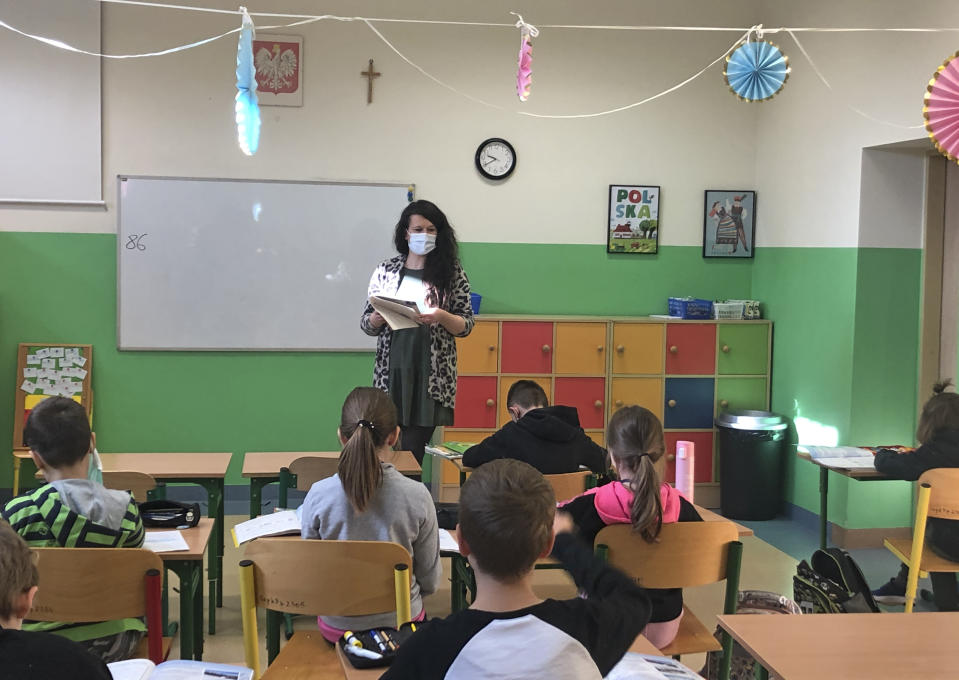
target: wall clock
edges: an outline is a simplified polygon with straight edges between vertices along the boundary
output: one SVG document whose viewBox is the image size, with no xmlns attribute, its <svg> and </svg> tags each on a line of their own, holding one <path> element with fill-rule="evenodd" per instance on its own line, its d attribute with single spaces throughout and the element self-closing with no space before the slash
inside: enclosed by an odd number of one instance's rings
<svg viewBox="0 0 959 680">
<path fill-rule="evenodd" d="M 516 153 L 512 145 L 503 138 L 491 138 L 482 142 L 477 149 L 475 155 L 475 165 L 480 174 L 491 180 L 504 180 L 515 170 L 517 159 Z"/>
</svg>

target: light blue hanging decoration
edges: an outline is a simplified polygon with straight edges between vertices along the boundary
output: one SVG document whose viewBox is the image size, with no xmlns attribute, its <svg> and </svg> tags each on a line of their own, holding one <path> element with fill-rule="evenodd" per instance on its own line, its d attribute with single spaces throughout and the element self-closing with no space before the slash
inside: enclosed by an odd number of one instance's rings
<svg viewBox="0 0 959 680">
<path fill-rule="evenodd" d="M 237 94 L 235 100 L 235 114 L 239 147 L 248 156 L 256 153 L 259 141 L 261 120 L 256 92 L 257 88 L 256 73 L 253 57 L 252 43 L 255 31 L 253 22 L 245 7 L 239 7 L 243 17 L 239 37 L 237 59 Z"/>
<path fill-rule="evenodd" d="M 752 102 L 769 100 L 782 89 L 790 73 L 788 59 L 777 46 L 769 41 L 746 41 L 734 50 L 726 59 L 724 77 L 731 90 L 742 100 Z M 761 29 L 757 33 L 761 39 Z"/>
</svg>

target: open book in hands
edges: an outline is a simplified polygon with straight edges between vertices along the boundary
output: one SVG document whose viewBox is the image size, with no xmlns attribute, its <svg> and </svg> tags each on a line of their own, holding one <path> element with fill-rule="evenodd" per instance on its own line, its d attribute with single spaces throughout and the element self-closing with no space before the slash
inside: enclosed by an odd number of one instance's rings
<svg viewBox="0 0 959 680">
<path fill-rule="evenodd" d="M 416 327 L 419 323 L 416 319 L 421 313 L 416 303 L 412 301 L 398 299 L 381 296 L 370 296 L 369 301 L 374 310 L 382 316 L 391 330 L 397 330 Z"/>
</svg>

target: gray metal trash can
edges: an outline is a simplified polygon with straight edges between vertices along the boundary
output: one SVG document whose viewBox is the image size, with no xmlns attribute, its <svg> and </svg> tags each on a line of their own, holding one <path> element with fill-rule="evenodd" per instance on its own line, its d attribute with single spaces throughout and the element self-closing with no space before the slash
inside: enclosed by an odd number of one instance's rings
<svg viewBox="0 0 959 680">
<path fill-rule="evenodd" d="M 727 410 L 716 418 L 719 436 L 720 505 L 722 515 L 730 519 L 761 520 L 773 519 L 781 512 L 783 502 L 784 448 L 787 423 L 785 418 L 771 412 L 746 410 Z"/>
</svg>

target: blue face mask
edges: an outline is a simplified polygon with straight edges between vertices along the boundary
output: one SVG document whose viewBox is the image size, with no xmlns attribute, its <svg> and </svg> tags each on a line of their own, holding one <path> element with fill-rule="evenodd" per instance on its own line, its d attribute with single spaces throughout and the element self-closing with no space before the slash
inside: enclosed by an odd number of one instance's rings
<svg viewBox="0 0 959 680">
<path fill-rule="evenodd" d="M 424 233 L 412 233 L 409 237 L 408 245 L 411 252 L 418 255 L 425 256 L 434 250 L 436 246 L 436 235 Z"/>
</svg>

